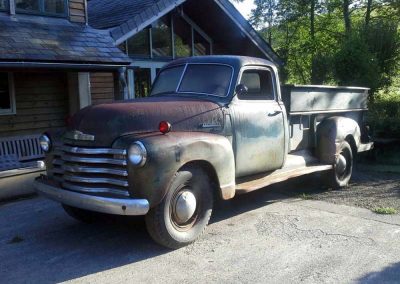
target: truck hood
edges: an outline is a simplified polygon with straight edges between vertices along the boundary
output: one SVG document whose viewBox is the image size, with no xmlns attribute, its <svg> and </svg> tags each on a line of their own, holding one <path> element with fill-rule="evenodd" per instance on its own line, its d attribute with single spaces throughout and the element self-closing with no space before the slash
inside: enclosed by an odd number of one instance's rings
<svg viewBox="0 0 400 284">
<path fill-rule="evenodd" d="M 126 135 L 146 133 L 159 131 L 158 126 L 161 121 L 168 121 L 172 126 L 172 131 L 185 131 L 220 132 L 223 127 L 223 113 L 221 108 L 218 104 L 211 101 L 187 98 L 169 97 L 153 97 L 93 106 L 83 109 L 73 116 L 68 128 L 69 131 L 77 131 L 94 136 L 95 140 L 89 144 L 96 146 L 109 147 L 117 137 Z"/>
</svg>

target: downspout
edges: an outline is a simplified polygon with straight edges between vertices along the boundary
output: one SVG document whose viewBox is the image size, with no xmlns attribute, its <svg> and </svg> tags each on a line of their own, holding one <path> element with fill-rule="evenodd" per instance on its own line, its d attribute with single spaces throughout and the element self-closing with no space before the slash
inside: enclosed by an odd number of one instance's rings
<svg viewBox="0 0 400 284">
<path fill-rule="evenodd" d="M 119 91 L 120 92 L 119 97 L 124 99 L 125 100 L 129 99 L 128 91 L 128 87 L 126 77 L 126 73 L 127 68 L 126 67 L 122 67 L 118 69 Z"/>
<path fill-rule="evenodd" d="M 88 9 L 87 0 L 84 1 L 85 15 L 85 23 L 87 27 L 88 25 Z"/>
</svg>

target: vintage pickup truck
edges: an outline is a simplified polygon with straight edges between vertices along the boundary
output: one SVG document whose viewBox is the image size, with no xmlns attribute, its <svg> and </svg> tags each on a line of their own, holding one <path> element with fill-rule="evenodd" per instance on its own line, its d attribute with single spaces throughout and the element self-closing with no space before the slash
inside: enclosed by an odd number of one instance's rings
<svg viewBox="0 0 400 284">
<path fill-rule="evenodd" d="M 336 188 L 347 186 L 352 173 L 353 159 L 355 153 L 368 150 L 372 147 L 365 122 L 367 108 L 368 88 L 309 86 L 280 86 L 277 68 L 270 62 L 262 59 L 233 56 L 205 56 L 177 60 L 162 68 L 154 84 L 150 97 L 146 98 L 87 107 L 74 116 L 65 131 L 46 132 L 40 139 L 41 147 L 46 153 L 47 176 L 36 178 L 35 187 L 38 192 L 61 203 L 68 214 L 82 221 L 87 221 L 96 212 L 121 215 L 145 215 L 147 229 L 156 242 L 170 248 L 178 248 L 195 241 L 208 224 L 216 197 L 227 201 L 237 194 L 253 191 L 294 177 L 319 171 L 329 171 L 329 183 Z"/>
</svg>

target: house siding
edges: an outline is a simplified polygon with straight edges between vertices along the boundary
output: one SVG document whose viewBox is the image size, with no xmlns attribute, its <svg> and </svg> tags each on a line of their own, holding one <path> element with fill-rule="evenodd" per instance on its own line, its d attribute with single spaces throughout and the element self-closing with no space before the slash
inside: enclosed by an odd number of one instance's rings
<svg viewBox="0 0 400 284">
<path fill-rule="evenodd" d="M 90 79 L 91 91 L 91 96 L 92 104 L 95 105 L 103 103 L 107 103 L 111 102 L 115 100 L 114 93 L 114 78 L 112 73 L 91 73 Z"/>
<path fill-rule="evenodd" d="M 23 73 L 17 72 L 13 74 L 15 90 L 16 114 L 12 115 L 0 116 L 0 137 L 10 137 L 14 136 L 38 134 L 50 129 L 65 127 L 65 120 L 68 114 L 68 107 L 69 103 L 68 96 L 68 89 L 66 73 Z"/>
<path fill-rule="evenodd" d="M 69 13 L 70 21 L 73 22 L 82 23 L 86 23 L 86 14 L 85 10 L 86 4 L 85 5 L 86 0 L 69 0 Z"/>
</svg>

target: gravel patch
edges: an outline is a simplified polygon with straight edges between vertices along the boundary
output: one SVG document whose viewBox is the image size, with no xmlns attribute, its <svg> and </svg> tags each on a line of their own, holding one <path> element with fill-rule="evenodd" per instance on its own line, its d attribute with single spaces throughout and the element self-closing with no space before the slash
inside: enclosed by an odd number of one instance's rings
<svg viewBox="0 0 400 284">
<path fill-rule="evenodd" d="M 379 208 L 394 208 L 398 215 L 400 211 L 400 173 L 392 173 L 376 171 L 374 167 L 366 165 L 362 165 L 354 170 L 352 179 L 348 187 L 340 190 L 333 190 L 327 187 L 324 183 L 325 174 L 320 174 L 309 176 L 299 178 L 292 186 L 288 187 L 283 193 L 292 196 L 296 196 L 303 199 L 321 200 L 336 204 L 341 204 L 365 208 L 372 210 Z"/>
</svg>

